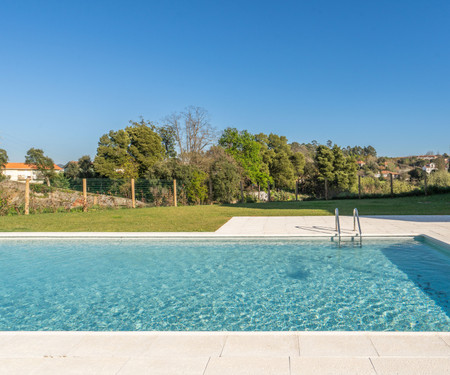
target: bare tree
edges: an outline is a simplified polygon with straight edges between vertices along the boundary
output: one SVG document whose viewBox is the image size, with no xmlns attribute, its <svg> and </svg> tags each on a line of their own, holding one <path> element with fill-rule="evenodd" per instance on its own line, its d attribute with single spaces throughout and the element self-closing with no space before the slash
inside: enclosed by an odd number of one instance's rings
<svg viewBox="0 0 450 375">
<path fill-rule="evenodd" d="M 165 119 L 166 123 L 172 128 L 177 142 L 182 160 L 187 161 L 206 150 L 206 147 L 213 144 L 217 136 L 215 128 L 210 123 L 208 111 L 200 107 L 190 106 L 180 113 L 174 113 Z"/>
</svg>

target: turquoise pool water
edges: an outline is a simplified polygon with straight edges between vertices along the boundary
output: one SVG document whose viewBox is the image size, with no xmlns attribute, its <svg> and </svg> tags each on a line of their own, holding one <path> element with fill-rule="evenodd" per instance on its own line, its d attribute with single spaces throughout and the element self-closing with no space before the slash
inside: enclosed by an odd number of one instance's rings
<svg viewBox="0 0 450 375">
<path fill-rule="evenodd" d="M 204 239 L 162 240 L 4 240 L 0 241 L 0 330 L 198 330 L 275 331 L 299 330 L 450 331 L 450 254 L 423 241 L 411 239 L 365 240 L 362 248 L 350 246 L 339 248 L 330 240 L 268 239 L 237 239 L 215 240 Z"/>
</svg>

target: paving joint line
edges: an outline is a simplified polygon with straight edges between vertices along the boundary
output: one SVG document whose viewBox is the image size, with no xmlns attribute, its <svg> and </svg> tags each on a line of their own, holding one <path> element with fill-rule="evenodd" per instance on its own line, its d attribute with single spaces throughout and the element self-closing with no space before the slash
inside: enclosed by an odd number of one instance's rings
<svg viewBox="0 0 450 375">
<path fill-rule="evenodd" d="M 225 340 L 222 347 L 221 351 L 219 355 L 219 358 L 222 357 L 223 352 L 225 348 L 225 346 L 227 342 L 229 336 L 227 336 L 229 335 L 225 336 Z"/>
<path fill-rule="evenodd" d="M 376 352 L 378 357 L 381 357 L 376 347 L 373 342 L 371 337 L 368 335 L 367 336 L 368 338 L 375 351 Z"/>
<path fill-rule="evenodd" d="M 116 373 L 116 375 L 120 375 L 119 374 L 126 365 L 129 361 L 130 363 L 131 357 L 128 357 L 128 358 L 125 362 L 119 369 Z"/>
<path fill-rule="evenodd" d="M 369 356 L 368 360 L 369 358 L 369 362 L 370 362 L 373 369 L 375 373 L 375 374 L 379 374 L 378 373 L 373 363 L 371 358 Z"/>
<path fill-rule="evenodd" d="M 208 357 L 208 360 L 203 371 L 202 375 L 205 375 L 207 369 L 210 361 L 211 359 L 211 357 Z"/>
</svg>

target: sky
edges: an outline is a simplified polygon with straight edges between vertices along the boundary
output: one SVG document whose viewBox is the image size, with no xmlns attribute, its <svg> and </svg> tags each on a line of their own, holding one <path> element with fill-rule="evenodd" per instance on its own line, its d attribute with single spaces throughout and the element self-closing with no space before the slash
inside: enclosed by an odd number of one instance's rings
<svg viewBox="0 0 450 375">
<path fill-rule="evenodd" d="M 59 164 L 87 155 L 95 156 L 99 137 L 111 130 L 117 130 L 140 118 L 160 122 L 168 115 L 191 105 L 203 107 L 209 112 L 211 123 L 220 131 L 229 126 L 255 133 L 274 133 L 287 136 L 289 141 L 326 143 L 329 139 L 340 146 L 373 145 L 380 155 L 395 156 L 423 154 L 430 151 L 450 154 L 450 0 L 393 0 L 201 1 L 114 1 L 50 1 L 2 0 L 0 4 L 0 148 L 6 149 L 11 162 L 23 162 L 27 150 L 32 147 L 41 148 Z"/>
</svg>

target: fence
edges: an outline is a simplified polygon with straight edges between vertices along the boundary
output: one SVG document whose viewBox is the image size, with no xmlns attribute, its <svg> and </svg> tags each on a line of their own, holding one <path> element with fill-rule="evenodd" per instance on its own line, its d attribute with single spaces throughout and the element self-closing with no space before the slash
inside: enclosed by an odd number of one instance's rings
<svg viewBox="0 0 450 375">
<path fill-rule="evenodd" d="M 69 211 L 75 209 L 86 211 L 89 209 L 129 207 L 129 208 L 155 206 L 176 206 L 180 204 L 188 204 L 184 184 L 176 181 L 150 180 L 138 180 L 84 179 L 69 180 L 68 186 L 56 187 L 32 183 L 28 180 L 24 183 L 15 181 L 3 180 L 0 185 L 0 215 L 39 213 L 46 212 Z"/>
<path fill-rule="evenodd" d="M 177 184 L 176 180 L 170 181 L 161 180 L 129 179 L 105 179 L 97 178 L 95 179 L 75 179 L 70 181 L 70 190 L 81 191 L 85 195 L 103 195 L 124 198 L 123 200 L 118 201 L 118 203 L 127 206 L 136 207 L 136 201 L 139 205 L 154 206 L 160 206 L 177 205 L 178 201 L 185 205 L 186 195 L 182 184 Z"/>
<path fill-rule="evenodd" d="M 214 187 L 210 180 L 203 181 L 205 186 L 196 191 L 191 185 L 176 180 L 168 181 L 163 180 L 127 179 L 116 180 L 96 178 L 97 179 L 70 179 L 64 187 L 49 187 L 44 184 L 34 184 L 3 180 L 0 184 L 0 215 L 66 211 L 70 211 L 76 209 L 85 211 L 100 208 L 171 206 L 205 203 L 214 203 Z M 234 186 L 234 192 L 227 202 L 236 203 L 322 199 L 366 198 L 379 197 L 389 197 L 405 195 L 425 195 L 440 192 L 450 192 L 450 174 L 442 174 L 441 180 L 434 178 L 438 175 L 432 175 L 420 181 L 406 181 L 395 178 L 391 175 L 386 179 L 366 176 L 359 176 L 356 184 L 349 189 L 339 189 L 325 179 L 303 180 L 297 180 L 292 189 L 281 189 L 272 184 L 263 186 L 245 183 L 240 181 L 238 186 Z"/>
</svg>

